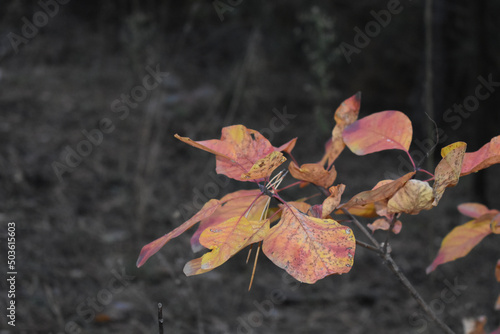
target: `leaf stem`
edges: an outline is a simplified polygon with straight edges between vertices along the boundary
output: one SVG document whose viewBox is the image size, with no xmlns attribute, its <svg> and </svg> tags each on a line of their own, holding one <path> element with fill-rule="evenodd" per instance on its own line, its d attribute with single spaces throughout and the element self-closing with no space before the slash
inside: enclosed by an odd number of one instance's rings
<svg viewBox="0 0 500 334">
<path fill-rule="evenodd" d="M 366 235 L 375 247 L 379 250 L 381 250 L 381 247 L 377 240 L 373 237 L 371 233 L 352 215 L 347 209 L 343 208 L 341 210 L 348 216 L 350 217 L 352 222 Z"/>
<path fill-rule="evenodd" d="M 385 253 L 383 248 L 358 219 L 345 209 L 341 210 L 350 217 L 353 223 L 368 237 L 375 247 L 375 252 L 384 259 L 384 262 L 409 292 L 413 298 L 417 301 L 422 308 L 437 325 L 447 334 L 456 334 L 445 323 L 441 321 L 425 301 L 403 273 L 388 251 Z M 368 249 L 372 248 L 367 247 Z"/>
<path fill-rule="evenodd" d="M 295 182 L 284 187 L 276 190 L 276 192 L 280 192 L 282 191 L 290 188 L 300 184 L 301 182 L 302 184 L 302 181 L 299 181 Z"/>
<path fill-rule="evenodd" d="M 377 253 L 380 253 L 379 249 L 371 245 L 361 241 L 357 240 L 356 239 L 356 244 L 360 246 L 368 249 Z"/>
</svg>

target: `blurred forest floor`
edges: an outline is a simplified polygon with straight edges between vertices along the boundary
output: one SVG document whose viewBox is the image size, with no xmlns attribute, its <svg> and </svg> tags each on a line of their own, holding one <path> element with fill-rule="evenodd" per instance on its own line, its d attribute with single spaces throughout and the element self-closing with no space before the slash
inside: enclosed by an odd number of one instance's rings
<svg viewBox="0 0 500 334">
<path fill-rule="evenodd" d="M 424 117 L 415 103 L 422 91 L 418 84 L 418 67 L 401 50 L 403 43 L 412 56 L 421 39 L 404 41 L 396 19 L 379 38 L 380 46 L 368 47 L 358 55 L 359 62 L 348 65 L 336 48 L 342 40 L 352 40 L 353 32 L 348 20 L 362 9 L 367 18 L 373 5 L 365 0 L 363 9 L 338 4 L 346 17 L 330 21 L 308 5 L 263 5 L 258 8 L 245 3 L 225 13 L 222 23 L 211 3 L 188 2 L 178 8 L 181 19 L 171 13 L 169 23 L 157 21 L 153 11 L 124 13 L 111 23 L 77 14 L 86 7 L 79 2 L 65 4 L 35 36 L 19 46 L 19 52 L 10 52 L 9 31 L 21 35 L 22 19 L 42 10 L 36 6 L 16 7 L 8 1 L 9 20 L 3 20 L 0 54 L 0 214 L 3 260 L 7 222 L 16 221 L 16 329 L 9 327 L 5 316 L 0 317 L 0 333 L 157 333 L 157 303 L 163 303 L 166 333 L 440 333 L 373 252 L 358 247 L 352 271 L 347 275 L 327 277 L 314 285 L 299 284 L 261 255 L 252 291 L 247 292 L 252 266 L 245 264 L 245 254 L 239 254 L 218 269 L 200 276 L 187 278 L 181 271 L 185 263 L 198 255 L 191 252 L 188 233 L 171 242 L 139 270 L 134 265 L 142 246 L 175 228 L 192 214 L 199 201 L 248 187 L 215 175 L 215 158 L 175 140 L 175 133 L 198 140 L 219 138 L 221 127 L 238 123 L 257 130 L 267 129 L 277 116 L 284 125 L 270 135 L 275 147 L 299 136 L 294 155 L 302 163 L 318 161 L 333 124 L 333 112 L 342 101 L 360 90 L 363 94 L 360 117 L 386 109 L 402 109 L 416 124 L 415 138 L 424 139 Z M 462 318 L 487 315 L 489 329 L 499 327 L 500 315 L 492 309 L 500 288 L 493 275 L 498 254 L 498 237 L 489 236 L 465 258 L 442 266 L 428 277 L 425 273 L 447 231 L 467 220 L 456 211 L 456 205 L 486 197 L 491 208 L 500 209 L 500 169 L 496 165 L 483 173 L 483 196 L 477 195 L 473 176 L 462 179 L 457 187 L 448 189 L 439 207 L 415 217 L 403 216 L 403 231 L 392 239 L 393 256 L 416 287 L 450 327 L 460 333 Z M 388 173 L 400 174 L 400 152 L 389 152 L 360 157 L 344 151 L 336 164 L 338 183 L 347 184 L 345 198 L 372 187 Z M 442 146 L 459 139 L 467 141 L 482 131 L 476 125 L 486 121 L 473 116 L 456 132 L 441 124 L 449 138 Z M 322 37 L 331 48 L 318 53 L 317 57 L 333 57 L 323 63 L 313 54 L 321 42 L 307 37 L 311 30 L 318 35 L 316 22 L 323 22 Z M 74 167 L 63 169 L 69 151 L 89 150 L 88 155 L 72 160 Z M 455 282 L 466 287 L 450 302 L 441 299 Z M 162 73 L 157 88 L 142 89 L 158 69 Z M 6 310 L 6 280 L 1 281 L 0 309 Z M 394 50 L 387 46 L 393 36 L 403 40 Z M 412 17 L 410 10 L 421 12 L 417 4 L 401 14 L 402 19 Z M 89 147 L 81 143 L 93 134 L 95 142 Z M 130 95 L 131 104 L 114 102 Z M 475 142 L 468 151 L 478 149 L 483 143 Z M 272 301 L 276 293 L 285 298 Z M 381 240 L 385 234 L 378 232 L 374 235 Z M 340 24 L 336 33 L 331 22 Z M 323 13 L 335 13 L 330 6 Z M 290 198 L 302 195 L 290 191 Z M 385 48 L 385 54 L 372 54 Z"/>
</svg>

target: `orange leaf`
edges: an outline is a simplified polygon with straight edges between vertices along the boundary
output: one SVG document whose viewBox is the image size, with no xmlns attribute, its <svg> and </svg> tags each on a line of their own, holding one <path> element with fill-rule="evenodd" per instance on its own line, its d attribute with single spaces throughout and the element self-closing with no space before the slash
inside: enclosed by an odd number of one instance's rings
<svg viewBox="0 0 500 334">
<path fill-rule="evenodd" d="M 423 210 L 428 210 L 432 208 L 433 196 L 433 191 L 427 182 L 411 179 L 389 199 L 387 206 L 388 213 L 400 213 L 402 212 L 414 215 Z"/>
<path fill-rule="evenodd" d="M 212 199 L 203 206 L 201 210 L 197 212 L 194 216 L 175 229 L 169 233 L 144 246 L 141 251 L 136 265 L 139 267 L 143 265 L 149 258 L 160 250 L 167 242 L 183 233 L 194 225 L 198 222 L 210 216 L 221 206 L 221 202 L 214 199 Z"/>
<path fill-rule="evenodd" d="M 398 111 L 389 110 L 372 114 L 361 119 L 346 127 L 343 133 L 343 138 L 345 143 L 354 154 L 363 155 L 384 150 L 393 149 L 398 149 L 407 152 L 410 146 L 412 138 L 412 124 L 408 117 L 403 113 Z"/>
<path fill-rule="evenodd" d="M 478 203 L 465 203 L 461 204 L 457 207 L 459 212 L 466 216 L 473 218 L 477 218 L 490 211 L 485 205 Z"/>
<path fill-rule="evenodd" d="M 264 136 L 257 131 L 249 129 L 242 125 L 234 125 L 223 128 L 220 140 L 216 139 L 201 141 L 194 141 L 189 138 L 180 136 L 176 134 L 176 138 L 194 147 L 207 151 L 216 155 L 216 172 L 240 181 L 249 181 L 243 175 L 249 172 L 256 162 L 264 158 L 273 151 L 278 151 Z M 279 148 L 285 150 L 291 150 L 296 141 L 293 140 Z"/>
<path fill-rule="evenodd" d="M 258 221 L 262 220 L 262 214 L 267 202 L 269 198 L 266 196 L 261 196 L 261 191 L 257 189 L 251 190 L 241 190 L 228 194 L 220 199 L 220 202 L 224 204 L 218 208 L 211 216 L 202 220 L 197 230 L 193 235 L 191 239 L 191 246 L 194 252 L 196 252 L 202 249 L 199 238 L 203 231 L 208 228 L 213 227 L 233 217 L 245 216 L 249 220 L 254 220 Z"/>
<path fill-rule="evenodd" d="M 484 219 L 478 218 L 478 219 L 470 221 L 462 225 L 455 227 L 443 240 L 438 254 L 430 266 L 426 270 L 427 273 L 433 272 L 438 265 L 446 263 L 465 256 L 486 236 L 491 233 L 490 223 L 490 219 Z"/>
<path fill-rule="evenodd" d="M 490 224 L 491 232 L 495 234 L 500 234 L 500 211 L 494 209 L 490 209 L 484 205 L 479 203 L 463 203 L 457 207 L 460 212 L 465 215 L 473 218 L 477 218 L 477 220 L 490 220 Z"/>
<path fill-rule="evenodd" d="M 340 184 L 336 186 L 333 186 L 329 188 L 330 196 L 328 197 L 323 201 L 322 208 L 321 218 L 325 218 L 334 210 L 335 210 L 340 203 L 341 199 L 341 195 L 342 195 L 345 189 L 345 185 L 344 184 Z"/>
<path fill-rule="evenodd" d="M 368 228 L 373 232 L 378 229 L 383 230 L 388 230 L 390 227 L 390 222 L 384 217 L 377 219 L 372 223 L 367 225 Z M 398 220 L 397 220 L 394 225 L 391 231 L 395 234 L 399 234 L 402 228 L 402 222 Z"/>
<path fill-rule="evenodd" d="M 199 238 L 202 245 L 212 250 L 205 254 L 199 259 L 192 260 L 185 265 L 184 269 L 184 273 L 188 276 L 200 274 L 207 272 L 221 265 L 247 245 L 260 241 L 269 232 L 269 220 L 259 221 L 250 221 L 243 217 L 234 217 L 222 223 L 204 230 Z"/>
<path fill-rule="evenodd" d="M 350 214 L 357 216 L 368 218 L 373 218 L 378 216 L 377 212 L 376 212 L 374 203 L 369 203 L 365 205 L 355 205 L 351 206 L 348 210 Z M 335 214 L 343 214 L 343 210 L 339 209 L 335 211 Z"/>
<path fill-rule="evenodd" d="M 286 159 L 281 152 L 277 151 L 273 151 L 265 157 L 259 160 L 253 165 L 248 173 L 244 173 L 240 178 L 247 179 L 261 179 L 271 175 L 272 172 L 283 163 Z"/>
<path fill-rule="evenodd" d="M 301 201 L 290 201 L 292 202 L 287 202 L 289 206 L 290 205 L 294 207 L 294 208 L 298 210 L 302 213 L 306 214 L 311 209 L 311 205 L 309 203 Z"/>
<path fill-rule="evenodd" d="M 495 136 L 497 137 L 492 138 L 490 142 L 486 144 L 477 151 L 468 153 L 465 154 L 464 161 L 461 170 L 461 176 L 467 175 L 471 173 L 476 172 L 480 170 L 488 167 L 494 164 L 500 163 L 500 136 Z"/>
<path fill-rule="evenodd" d="M 345 273 L 349 272 L 352 266 L 356 243 L 352 230 L 331 219 L 321 219 L 308 216 L 300 212 L 291 205 L 284 207 L 280 222 L 273 226 L 263 242 L 263 250 L 267 257 L 279 267 L 284 269 L 292 276 L 299 281 L 311 284 L 328 275 Z"/>
<path fill-rule="evenodd" d="M 276 151 L 285 152 L 289 154 L 290 154 L 293 149 L 294 148 L 296 144 L 297 138 L 295 138 L 277 148 L 275 148 Z"/>
<path fill-rule="evenodd" d="M 320 163 L 323 167 L 326 163 L 329 168 L 344 149 L 345 145 L 342 135 L 345 127 L 355 122 L 358 117 L 360 107 L 361 93 L 359 92 L 342 102 L 335 112 L 334 117 L 336 124 L 332 132 L 332 136 L 326 146 L 325 154 Z"/>
<path fill-rule="evenodd" d="M 434 199 L 433 205 L 436 206 L 441 198 L 446 188 L 449 187 L 455 186 L 458 182 L 467 144 L 463 142 L 457 142 L 444 147 L 441 151 L 442 159 L 437 166 L 435 170 L 435 180 L 433 185 Z"/>
<path fill-rule="evenodd" d="M 313 183 L 324 188 L 327 188 L 331 186 L 335 180 L 337 175 L 335 168 L 332 166 L 331 170 L 328 171 L 324 169 L 323 165 L 319 163 L 304 164 L 299 168 L 295 162 L 291 162 L 289 165 L 289 170 L 292 176 L 297 179 Z"/>
<path fill-rule="evenodd" d="M 410 172 L 396 180 L 394 180 L 372 190 L 362 192 L 358 194 L 353 197 L 346 203 L 341 205 L 340 208 L 348 209 L 355 206 L 361 206 L 390 198 L 410 180 L 416 172 Z"/>
</svg>

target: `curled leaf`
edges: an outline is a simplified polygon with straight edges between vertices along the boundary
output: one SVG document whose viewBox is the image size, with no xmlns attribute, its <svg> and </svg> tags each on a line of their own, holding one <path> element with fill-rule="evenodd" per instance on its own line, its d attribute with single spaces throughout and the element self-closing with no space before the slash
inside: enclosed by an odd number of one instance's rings
<svg viewBox="0 0 500 334">
<path fill-rule="evenodd" d="M 289 164 L 289 170 L 292 176 L 297 179 L 315 184 L 321 187 L 326 188 L 330 187 L 336 179 L 337 173 L 333 165 L 330 170 L 325 170 L 322 164 L 318 163 L 313 163 L 301 165 L 300 169 L 294 161 Z"/>
<path fill-rule="evenodd" d="M 284 206 L 281 220 L 273 226 L 264 240 L 262 248 L 267 257 L 279 267 L 285 269 L 288 273 L 299 281 L 311 284 L 328 275 L 347 273 L 352 267 L 356 243 L 352 230 L 331 219 L 321 219 L 308 216 L 302 213 L 292 206 Z"/>
<path fill-rule="evenodd" d="M 334 117 L 336 124 L 332 132 L 332 137 L 328 142 L 325 149 L 325 153 L 320 163 L 322 166 L 326 163 L 329 168 L 344 149 L 345 145 L 342 134 L 346 126 L 350 125 L 357 120 L 360 107 L 361 93 L 359 92 L 342 102 L 335 112 Z"/>
<path fill-rule="evenodd" d="M 367 225 L 368 228 L 373 232 L 376 230 L 389 230 L 390 228 L 390 223 L 385 216 L 381 218 L 377 219 L 372 223 Z M 394 223 L 394 225 L 391 231 L 395 234 L 399 234 L 402 228 L 402 222 L 398 220 Z"/>
<path fill-rule="evenodd" d="M 346 127 L 343 133 L 343 138 L 345 143 L 354 154 L 363 155 L 384 150 L 397 149 L 407 152 L 410 146 L 412 138 L 412 124 L 408 117 L 403 113 L 398 111 L 390 110 L 372 114 L 357 121 Z"/>
<path fill-rule="evenodd" d="M 442 159 L 437 166 L 435 170 L 435 180 L 433 185 L 434 199 L 433 205 L 436 206 L 441 198 L 446 188 L 454 186 L 457 184 L 459 179 L 465 152 L 467 146 L 465 142 L 457 142 L 444 147 L 441 151 Z"/>
<path fill-rule="evenodd" d="M 428 182 L 413 179 L 410 180 L 389 199 L 387 206 L 387 211 L 390 213 L 405 213 L 414 215 L 423 210 L 428 210 L 432 208 L 433 196 L 433 191 Z"/>
<path fill-rule="evenodd" d="M 338 184 L 340 185 L 330 187 L 329 189 L 330 195 L 323 201 L 321 214 L 321 218 L 325 218 L 334 210 L 335 210 L 340 203 L 341 199 L 341 195 L 342 195 L 345 189 L 345 185 L 343 184 Z"/>
</svg>

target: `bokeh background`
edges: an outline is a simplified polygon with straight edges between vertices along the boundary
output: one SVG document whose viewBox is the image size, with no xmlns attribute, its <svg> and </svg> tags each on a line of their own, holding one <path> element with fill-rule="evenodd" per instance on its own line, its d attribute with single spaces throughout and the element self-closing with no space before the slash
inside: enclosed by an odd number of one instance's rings
<svg viewBox="0 0 500 334">
<path fill-rule="evenodd" d="M 0 333 L 157 333 L 157 303 L 163 303 L 165 333 L 440 333 L 378 257 L 366 249 L 358 248 L 351 273 L 328 277 L 313 285 L 299 284 L 261 255 L 252 291 L 246 292 L 252 268 L 245 264 L 246 254 L 239 254 L 218 269 L 198 277 L 184 277 L 183 264 L 198 255 L 191 252 L 188 233 L 171 242 L 139 270 L 134 266 L 141 247 L 181 224 L 201 202 L 251 185 L 233 182 L 214 174 L 215 158 L 175 140 L 175 132 L 199 140 L 219 137 L 221 127 L 237 123 L 264 132 L 276 147 L 298 136 L 295 157 L 302 163 L 318 161 L 334 124 L 333 112 L 344 99 L 362 91 L 361 117 L 390 108 L 404 112 L 413 120 L 415 145 L 410 150 L 417 160 L 428 152 L 431 141 L 436 142 L 432 117 L 440 133 L 437 148 L 422 165 L 433 170 L 441 147 L 460 139 L 469 143 L 468 151 L 476 150 L 499 133 L 500 65 L 499 3 L 495 1 L 431 1 L 427 17 L 425 1 L 206 1 L 2 1 L 0 5 L 0 223 L 2 278 L 6 272 L 7 222 L 16 222 L 16 328 L 7 325 L 5 314 L 8 300 L 6 279 L 0 280 Z M 494 277 L 494 265 L 500 256 L 498 236 L 488 236 L 468 257 L 440 267 L 430 275 L 424 274 L 448 231 L 467 220 L 456 211 L 458 203 L 478 201 L 500 210 L 499 166 L 462 179 L 457 187 L 448 189 L 439 207 L 415 217 L 404 216 L 402 233 L 391 238 L 394 258 L 434 310 L 451 327 L 460 333 L 464 317 L 488 316 L 488 329 L 498 328 L 500 315 L 492 309 L 500 288 Z M 345 198 L 370 188 L 380 179 L 405 173 L 404 154 L 392 151 L 358 158 L 346 150 L 337 161 L 338 181 L 347 185 Z M 151 69 L 165 73 L 153 90 L 141 88 Z M 485 81 L 494 82 L 480 91 L 489 97 L 478 100 L 476 88 Z M 85 147 L 86 134 L 93 134 L 96 144 Z M 78 148 L 89 153 L 80 159 L 73 156 Z M 453 109 L 464 102 L 469 109 Z M 346 47 L 357 48 L 346 57 Z M 375 235 L 381 241 L 386 235 L 377 231 Z"/>
</svg>

